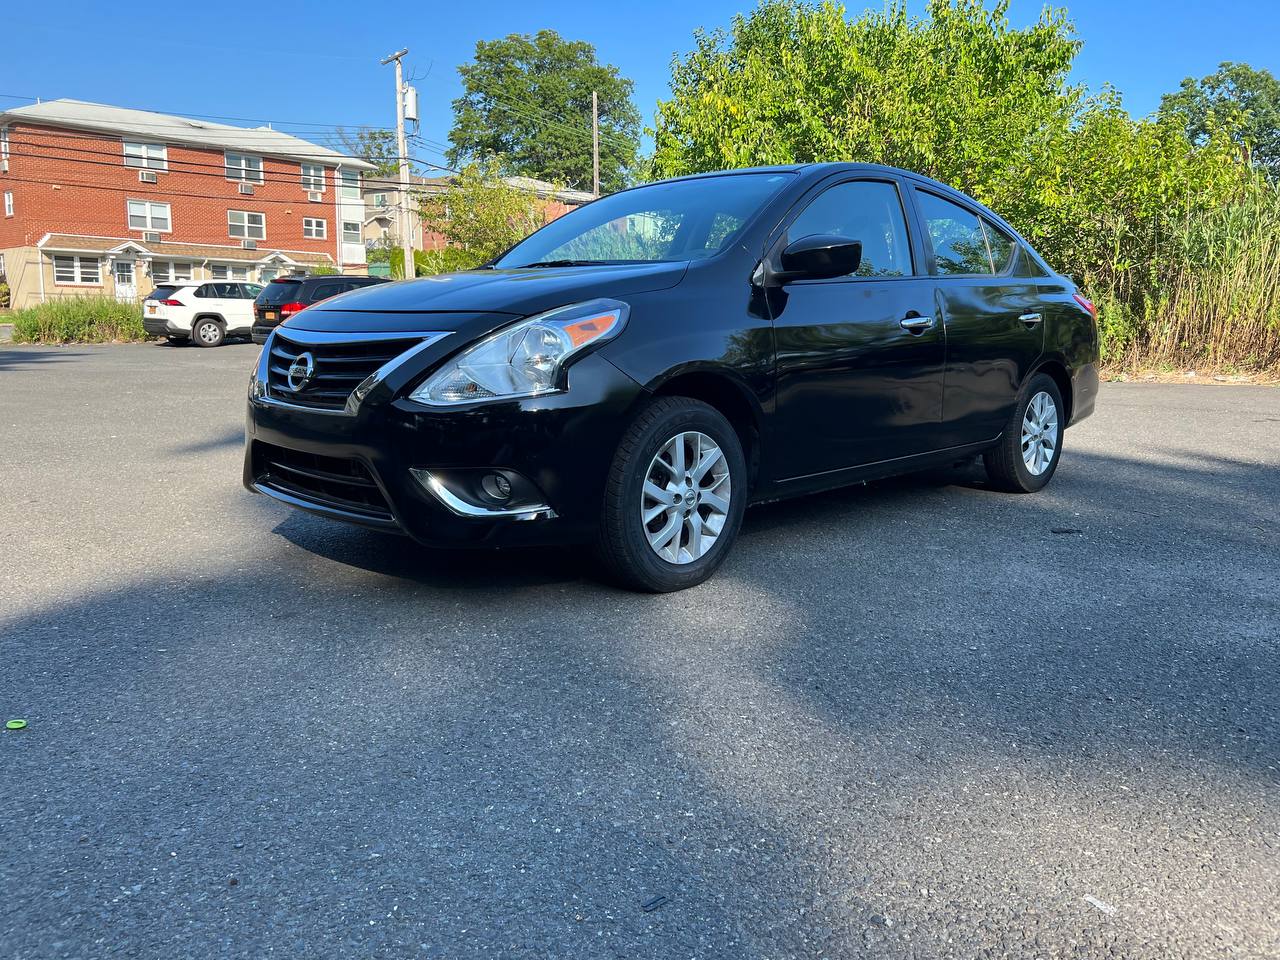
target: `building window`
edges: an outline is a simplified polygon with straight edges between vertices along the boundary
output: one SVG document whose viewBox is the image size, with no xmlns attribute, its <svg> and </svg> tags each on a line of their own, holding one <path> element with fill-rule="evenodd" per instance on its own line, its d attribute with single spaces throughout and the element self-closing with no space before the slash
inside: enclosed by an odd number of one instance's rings
<svg viewBox="0 0 1280 960">
<path fill-rule="evenodd" d="M 169 203 L 161 203 L 133 200 L 128 200 L 127 205 L 128 221 L 129 229 L 146 231 L 167 232 L 171 231 L 170 207 Z"/>
<path fill-rule="evenodd" d="M 374 203 L 375 207 L 387 207 L 387 193 L 378 193 L 374 195 Z"/>
<path fill-rule="evenodd" d="M 11 191 L 7 191 L 3 193 L 4 210 L 4 214 L 6 217 L 10 217 L 14 216 L 14 206 L 13 195 Z"/>
<path fill-rule="evenodd" d="M 167 147 L 163 144 L 125 141 L 123 145 L 124 157 L 125 166 L 167 171 Z"/>
<path fill-rule="evenodd" d="M 9 150 L 9 129 L 7 125 L 0 128 L 0 172 L 8 172 Z"/>
<path fill-rule="evenodd" d="M 323 165 L 303 163 L 301 167 L 301 182 L 306 191 L 324 191 L 326 187 L 325 169 Z"/>
<path fill-rule="evenodd" d="M 228 152 L 225 156 L 225 164 L 226 176 L 228 180 L 256 183 L 260 184 L 264 182 L 263 167 L 263 162 L 260 157 Z"/>
<path fill-rule="evenodd" d="M 227 280 L 248 281 L 248 266 L 240 266 L 225 264 L 211 264 L 211 276 L 213 280 Z"/>
<path fill-rule="evenodd" d="M 114 268 L 114 280 L 117 286 L 134 286 L 134 261 L 124 260 L 115 261 Z"/>
<path fill-rule="evenodd" d="M 151 277 L 156 284 L 179 281 L 184 282 L 191 281 L 193 276 L 193 265 L 189 262 L 159 261 L 153 261 L 151 267 Z"/>
<path fill-rule="evenodd" d="M 342 240 L 346 243 L 361 243 L 361 226 L 359 222 L 342 221 Z"/>
<path fill-rule="evenodd" d="M 359 172 L 355 170 L 340 169 L 341 195 L 343 199 L 360 199 L 360 183 Z"/>
<path fill-rule="evenodd" d="M 244 211 L 228 210 L 228 216 L 229 236 L 233 238 L 260 240 L 265 240 L 265 214 Z"/>
<path fill-rule="evenodd" d="M 303 234 L 305 238 L 322 240 L 327 238 L 327 221 L 319 218 L 304 218 L 303 223 Z"/>
<path fill-rule="evenodd" d="M 55 283 L 66 285 L 97 285 L 101 283 L 100 259 L 95 257 L 62 255 L 58 255 L 53 258 Z"/>
</svg>

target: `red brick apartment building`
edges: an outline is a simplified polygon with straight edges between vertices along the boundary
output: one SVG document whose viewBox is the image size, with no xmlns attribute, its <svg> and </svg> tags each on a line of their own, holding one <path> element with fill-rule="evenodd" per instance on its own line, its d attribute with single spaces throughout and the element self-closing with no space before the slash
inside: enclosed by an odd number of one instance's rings
<svg viewBox="0 0 1280 960">
<path fill-rule="evenodd" d="M 12 306 L 19 308 L 61 297 L 103 294 L 134 301 L 164 281 L 239 279 L 263 282 L 276 275 L 323 265 L 351 273 L 366 273 L 361 178 L 370 164 L 269 128 L 248 128 L 71 100 L 55 100 L 0 112 L 0 274 L 9 282 Z"/>
</svg>

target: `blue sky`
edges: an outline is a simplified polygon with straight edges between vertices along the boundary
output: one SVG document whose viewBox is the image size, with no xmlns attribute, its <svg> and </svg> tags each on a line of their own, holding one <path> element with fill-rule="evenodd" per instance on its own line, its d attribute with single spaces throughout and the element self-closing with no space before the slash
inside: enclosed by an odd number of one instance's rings
<svg viewBox="0 0 1280 960">
<path fill-rule="evenodd" d="M 278 0 L 269 6 L 245 5 L 237 16 L 224 5 L 63 3 L 54 15 L 43 4 L 15 2 L 5 12 L 5 55 L 0 61 L 0 94 L 47 98 L 70 97 L 161 111 L 266 120 L 292 132 L 323 137 L 333 126 L 392 125 L 392 68 L 378 66 L 377 59 L 402 46 L 411 48 L 406 63 L 417 79 L 423 117 L 420 135 L 436 144 L 414 148 L 424 160 L 444 162 L 437 150 L 447 141 L 451 101 L 460 91 L 455 67 L 472 56 L 475 41 L 546 27 L 594 43 L 602 60 L 613 63 L 636 82 L 636 103 L 648 122 L 656 100 L 666 95 L 671 56 L 689 49 L 694 28 L 727 24 L 734 13 L 752 8 L 750 0 L 651 0 L 645 3 L 498 1 L 415 5 L 401 24 L 397 5 L 366 8 L 359 4 Z M 1280 4 L 1272 0 L 1223 0 L 1214 4 L 1184 0 L 1076 0 L 1067 6 L 1085 43 L 1073 78 L 1094 88 L 1111 81 L 1135 115 L 1150 112 L 1185 75 L 1206 75 L 1222 60 L 1244 61 L 1280 74 Z M 1035 20 L 1043 4 L 1013 0 L 1011 15 L 1016 24 Z M 912 11 L 923 9 L 922 0 L 911 0 Z M 863 3 L 848 3 L 849 11 L 863 10 Z M 3 98 L 5 107 L 22 102 Z"/>
</svg>

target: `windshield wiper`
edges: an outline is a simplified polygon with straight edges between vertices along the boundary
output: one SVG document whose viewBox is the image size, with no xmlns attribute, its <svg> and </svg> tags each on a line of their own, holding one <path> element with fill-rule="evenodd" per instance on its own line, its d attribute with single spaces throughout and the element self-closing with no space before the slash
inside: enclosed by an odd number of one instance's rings
<svg viewBox="0 0 1280 960">
<path fill-rule="evenodd" d="M 559 259 L 555 260 L 540 261 L 517 266 L 515 269 L 564 267 L 598 265 L 605 265 L 611 261 L 571 259 Z"/>
</svg>

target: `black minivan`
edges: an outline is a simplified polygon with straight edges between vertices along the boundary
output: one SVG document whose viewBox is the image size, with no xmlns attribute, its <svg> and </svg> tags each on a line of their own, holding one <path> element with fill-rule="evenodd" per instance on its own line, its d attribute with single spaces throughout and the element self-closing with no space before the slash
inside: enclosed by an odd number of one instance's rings
<svg viewBox="0 0 1280 960">
<path fill-rule="evenodd" d="M 354 291 L 307 308 L 273 330 L 250 380 L 244 479 L 249 488 L 315 514 L 411 535 L 426 544 L 487 546 L 565 542 L 593 543 L 604 569 L 630 587 L 661 592 L 699 584 L 726 558 L 747 505 L 981 456 L 993 487 L 1027 493 L 1048 484 L 1060 460 L 1064 429 L 1092 413 L 1098 388 L 1096 314 L 1092 304 L 995 213 L 945 185 L 902 170 L 862 164 L 822 164 L 705 174 L 645 185 L 596 200 L 550 223 L 481 269 Z"/>
<path fill-rule="evenodd" d="M 333 296 L 366 286 L 388 282 L 385 277 L 330 275 L 278 277 L 270 281 L 255 300 L 251 338 L 255 343 L 262 344 L 275 326 L 306 307 Z"/>
</svg>

